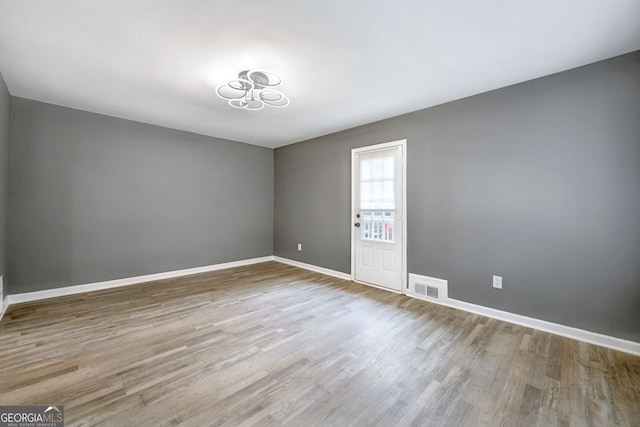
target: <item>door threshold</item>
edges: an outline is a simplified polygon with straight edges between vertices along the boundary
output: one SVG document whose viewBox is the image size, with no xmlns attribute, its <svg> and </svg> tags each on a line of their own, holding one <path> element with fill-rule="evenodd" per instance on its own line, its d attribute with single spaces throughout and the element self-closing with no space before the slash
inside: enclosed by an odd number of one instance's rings
<svg viewBox="0 0 640 427">
<path fill-rule="evenodd" d="M 399 290 L 394 289 L 370 283 L 360 281 L 353 279 L 352 281 L 356 283 L 368 286 L 387 291 L 392 292 L 398 294 L 404 295 L 405 293 Z"/>
</svg>

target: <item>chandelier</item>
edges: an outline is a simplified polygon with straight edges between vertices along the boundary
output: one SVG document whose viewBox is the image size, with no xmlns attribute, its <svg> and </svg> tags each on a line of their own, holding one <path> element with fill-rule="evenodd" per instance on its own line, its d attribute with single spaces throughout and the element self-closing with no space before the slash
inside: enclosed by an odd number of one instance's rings
<svg viewBox="0 0 640 427">
<path fill-rule="evenodd" d="M 278 90 L 274 89 L 282 84 L 282 79 L 274 73 L 263 70 L 246 70 L 240 72 L 237 79 L 234 79 L 218 87 L 216 91 L 219 96 L 227 101 L 232 106 L 236 108 L 242 108 L 250 110 L 260 110 L 266 105 L 277 107 L 283 107 L 289 104 L 288 98 Z"/>
</svg>

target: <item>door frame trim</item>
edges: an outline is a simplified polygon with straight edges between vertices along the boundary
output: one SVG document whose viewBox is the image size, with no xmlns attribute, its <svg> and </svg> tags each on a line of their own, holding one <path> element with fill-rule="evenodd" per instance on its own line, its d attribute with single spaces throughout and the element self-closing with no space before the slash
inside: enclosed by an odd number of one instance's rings
<svg viewBox="0 0 640 427">
<path fill-rule="evenodd" d="M 351 280 L 359 283 L 390 291 L 394 290 L 380 287 L 376 285 L 357 281 L 355 277 L 356 263 L 356 248 L 355 250 L 356 239 L 355 235 L 356 231 L 353 225 L 354 218 L 353 217 L 356 206 L 356 177 L 355 175 L 357 154 L 365 152 L 391 148 L 401 146 L 402 150 L 401 162 L 402 166 L 401 177 L 402 175 L 402 190 L 403 194 L 402 201 L 402 232 L 403 242 L 401 250 L 402 254 L 402 261 L 401 265 L 402 273 L 402 294 L 407 294 L 407 283 L 408 278 L 407 269 L 407 193 L 407 139 L 402 139 L 389 142 L 351 149 L 351 203 L 349 227 L 351 231 Z"/>
</svg>

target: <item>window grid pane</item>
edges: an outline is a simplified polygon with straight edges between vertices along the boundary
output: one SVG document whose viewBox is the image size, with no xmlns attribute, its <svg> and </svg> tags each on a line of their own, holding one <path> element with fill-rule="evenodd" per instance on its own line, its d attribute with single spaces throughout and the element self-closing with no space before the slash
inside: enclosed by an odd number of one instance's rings
<svg viewBox="0 0 640 427">
<path fill-rule="evenodd" d="M 394 242 L 394 212 L 384 211 L 361 211 L 362 234 L 361 239 L 389 242 Z"/>
</svg>

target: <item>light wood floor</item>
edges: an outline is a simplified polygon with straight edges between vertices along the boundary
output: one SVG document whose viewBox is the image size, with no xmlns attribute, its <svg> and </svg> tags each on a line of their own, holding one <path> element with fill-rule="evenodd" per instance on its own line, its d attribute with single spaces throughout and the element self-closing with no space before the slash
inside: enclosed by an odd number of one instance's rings
<svg viewBox="0 0 640 427">
<path fill-rule="evenodd" d="M 570 425 L 640 425 L 640 358 L 626 354 L 302 270 L 274 262 L 12 306 L 0 324 L 0 405 L 64 404 L 66 425 L 156 426 L 161 425 L 325 425 L 330 426 L 479 425 L 497 426 Z"/>
</svg>

